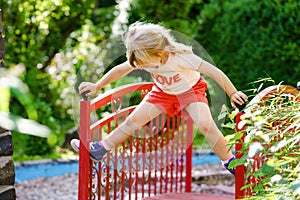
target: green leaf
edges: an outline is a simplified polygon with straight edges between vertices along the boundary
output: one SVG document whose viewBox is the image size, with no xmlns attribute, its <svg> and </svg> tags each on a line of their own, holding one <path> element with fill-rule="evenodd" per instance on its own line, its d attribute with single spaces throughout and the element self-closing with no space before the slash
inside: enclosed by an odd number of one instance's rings
<svg viewBox="0 0 300 200">
<path fill-rule="evenodd" d="M 253 187 L 255 185 L 252 183 L 248 184 L 247 184 L 242 187 L 241 190 L 244 190 L 250 187 Z"/>
<path fill-rule="evenodd" d="M 237 166 L 244 165 L 246 163 L 247 159 L 247 155 L 244 155 L 242 158 L 233 160 L 231 163 L 230 161 L 229 168 L 233 168 Z"/>
<path fill-rule="evenodd" d="M 228 107 L 227 109 L 226 105 L 222 105 L 220 114 L 218 115 L 218 119 L 219 121 L 223 119 L 227 116 L 229 112 L 228 111 Z"/>
<path fill-rule="evenodd" d="M 36 120 L 38 119 L 38 114 L 35 108 L 33 103 L 34 101 L 32 98 L 31 94 L 29 91 L 28 86 L 19 79 L 16 77 L 11 76 L 9 77 L 10 81 L 10 85 L 9 86 L 11 90 L 11 95 L 16 97 L 23 106 L 24 106 L 27 113 L 29 119 Z"/>
<path fill-rule="evenodd" d="M 235 130 L 235 123 L 229 122 L 225 124 L 221 124 L 222 128 L 228 128 L 234 130 Z"/>
<path fill-rule="evenodd" d="M 273 166 L 269 166 L 268 163 L 264 163 L 262 167 L 262 172 L 265 174 L 267 174 L 273 171 L 274 169 L 274 167 Z"/>
<path fill-rule="evenodd" d="M 58 140 L 56 135 L 54 134 L 50 134 L 47 138 L 47 142 L 49 145 L 50 146 L 54 147 L 57 143 Z"/>
<path fill-rule="evenodd" d="M 0 86 L 0 111 L 9 112 L 9 108 L 10 96 L 10 91 L 8 87 L 2 87 L 0 83 Z M 1 78 L 0 80 L 1 82 Z"/>
<path fill-rule="evenodd" d="M 0 127 L 1 127 L 8 130 L 14 130 L 25 134 L 37 136 L 42 137 L 46 137 L 50 134 L 50 130 L 48 127 L 38 123 L 32 120 L 22 118 L 18 116 L 3 112 L 0 111 Z"/>
<path fill-rule="evenodd" d="M 236 109 L 230 113 L 229 116 L 228 116 L 231 121 L 234 121 L 234 119 L 238 113 L 239 111 L 240 110 Z"/>
<path fill-rule="evenodd" d="M 293 193 L 300 196 L 300 176 L 293 182 L 292 183 L 290 187 L 293 191 Z"/>
<path fill-rule="evenodd" d="M 233 140 L 238 140 L 242 138 L 245 133 L 243 132 L 236 132 L 234 135 Z"/>
<path fill-rule="evenodd" d="M 262 183 L 260 181 L 258 184 L 253 190 L 255 192 L 263 191 L 264 189 L 264 187 Z"/>
</svg>

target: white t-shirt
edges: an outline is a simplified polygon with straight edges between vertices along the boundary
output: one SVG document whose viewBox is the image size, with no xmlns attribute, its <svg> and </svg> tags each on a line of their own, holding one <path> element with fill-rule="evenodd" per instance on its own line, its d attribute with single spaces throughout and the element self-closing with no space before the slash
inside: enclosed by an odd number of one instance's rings
<svg viewBox="0 0 300 200">
<path fill-rule="evenodd" d="M 171 54 L 170 52 L 167 62 L 159 68 L 146 68 L 144 69 L 150 73 L 156 85 L 166 93 L 174 95 L 183 93 L 187 91 L 193 87 L 197 83 L 200 78 L 200 74 L 199 70 L 201 63 L 203 60 L 199 57 L 194 54 Z"/>
</svg>

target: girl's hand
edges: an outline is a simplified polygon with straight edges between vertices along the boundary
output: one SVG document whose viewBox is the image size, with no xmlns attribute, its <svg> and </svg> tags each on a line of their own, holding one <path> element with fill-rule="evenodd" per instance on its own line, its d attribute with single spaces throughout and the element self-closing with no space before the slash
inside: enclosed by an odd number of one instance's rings
<svg viewBox="0 0 300 200">
<path fill-rule="evenodd" d="M 83 82 L 79 85 L 78 90 L 79 88 L 79 94 L 84 94 L 82 93 L 87 92 L 85 95 L 88 96 L 95 94 L 96 92 L 97 85 L 93 83 L 89 82 Z"/>
<path fill-rule="evenodd" d="M 231 104 L 233 108 L 237 108 L 236 104 L 241 105 L 245 104 L 248 100 L 247 94 L 246 96 L 243 92 L 240 91 L 236 91 L 238 92 L 234 92 L 230 97 Z"/>
</svg>

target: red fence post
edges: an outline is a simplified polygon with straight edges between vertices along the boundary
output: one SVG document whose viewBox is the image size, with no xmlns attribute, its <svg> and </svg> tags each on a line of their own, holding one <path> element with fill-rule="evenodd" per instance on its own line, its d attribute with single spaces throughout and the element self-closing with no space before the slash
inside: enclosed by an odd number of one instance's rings
<svg viewBox="0 0 300 200">
<path fill-rule="evenodd" d="M 78 195 L 78 200 L 87 200 L 89 197 L 89 182 L 90 164 L 91 162 L 89 156 L 89 149 L 86 147 L 89 147 L 89 143 L 90 121 L 90 101 L 87 101 L 81 100 L 80 105 L 80 132 L 79 134 L 80 138 L 80 142 L 79 163 L 79 174 Z"/>
<path fill-rule="evenodd" d="M 236 167 L 235 184 L 235 199 L 240 199 L 244 197 L 244 190 L 241 190 L 245 183 L 245 170 L 244 165 L 240 165 Z M 243 135 L 243 137 L 241 139 L 237 141 L 236 148 L 236 158 L 238 159 L 242 158 L 243 155 L 244 154 L 239 151 L 242 149 L 242 143 L 244 140 L 245 135 Z M 241 121 L 241 116 L 245 113 L 243 112 L 239 112 L 236 117 L 236 131 L 240 131 L 244 129 L 244 127 L 238 127 L 239 122 Z"/>
</svg>

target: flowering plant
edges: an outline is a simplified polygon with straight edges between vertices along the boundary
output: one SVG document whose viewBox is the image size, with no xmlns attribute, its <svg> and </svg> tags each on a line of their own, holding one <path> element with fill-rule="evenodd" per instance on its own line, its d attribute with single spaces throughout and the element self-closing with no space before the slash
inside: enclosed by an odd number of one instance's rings
<svg viewBox="0 0 300 200">
<path fill-rule="evenodd" d="M 252 99 L 252 100 L 243 111 L 244 114 L 240 115 L 241 121 L 236 126 L 238 131 L 233 134 L 229 140 L 231 147 L 234 147 L 238 142 L 242 142 L 242 148 L 239 153 L 243 154 L 242 158 L 238 159 L 231 163 L 231 167 L 245 165 L 245 178 L 246 182 L 243 188 L 248 199 L 299 199 L 300 197 L 300 103 L 300 96 L 298 91 L 294 88 L 290 86 L 276 85 L 265 89 Z M 234 115 L 238 112 L 235 111 L 227 114 Z"/>
</svg>

